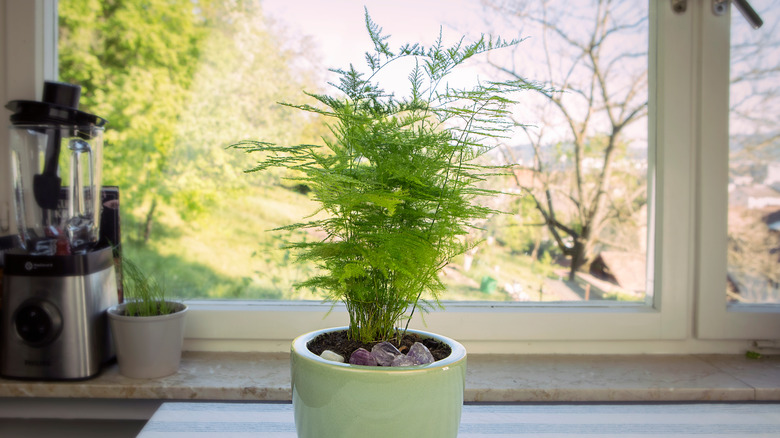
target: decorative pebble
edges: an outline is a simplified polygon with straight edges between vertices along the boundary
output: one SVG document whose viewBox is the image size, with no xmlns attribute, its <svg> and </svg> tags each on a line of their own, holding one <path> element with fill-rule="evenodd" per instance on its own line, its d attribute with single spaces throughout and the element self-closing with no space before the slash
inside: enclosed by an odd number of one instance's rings
<svg viewBox="0 0 780 438">
<path fill-rule="evenodd" d="M 395 357 L 392 362 L 390 366 L 397 367 L 403 367 L 417 365 L 412 357 L 403 354 Z"/>
<path fill-rule="evenodd" d="M 411 347 L 407 355 L 414 360 L 415 364 L 420 365 L 426 364 L 433 363 L 435 360 L 432 354 L 426 346 L 419 342 L 415 342 Z"/>
<path fill-rule="evenodd" d="M 327 360 L 344 363 L 344 357 L 330 350 L 325 350 L 321 353 L 320 357 L 321 357 L 326 360 Z"/>
<path fill-rule="evenodd" d="M 377 343 L 372 347 L 371 354 L 379 365 L 384 366 L 391 366 L 394 358 L 402 354 L 394 345 L 389 342 L 385 342 Z"/>
<path fill-rule="evenodd" d="M 353 352 L 349 359 L 349 363 L 353 365 L 373 366 L 377 366 L 377 362 L 368 350 L 360 348 Z"/>
</svg>

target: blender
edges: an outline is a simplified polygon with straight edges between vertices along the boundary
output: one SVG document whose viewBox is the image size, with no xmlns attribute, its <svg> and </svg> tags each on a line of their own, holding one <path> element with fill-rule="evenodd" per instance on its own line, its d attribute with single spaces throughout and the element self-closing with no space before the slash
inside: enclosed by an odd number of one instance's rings
<svg viewBox="0 0 780 438">
<path fill-rule="evenodd" d="M 113 354 L 105 309 L 116 303 L 118 294 L 112 246 L 118 245 L 118 232 L 113 242 L 101 232 L 101 222 L 105 222 L 106 195 L 101 186 L 103 133 L 104 119 L 79 110 L 80 86 L 55 82 L 45 82 L 42 101 L 11 101 L 6 106 L 11 112 L 10 141 L 14 210 L 17 225 L 16 248 L 6 251 L 3 281 L 3 305 L 0 309 L 0 375 L 13 378 L 42 379 L 84 379 L 96 375 Z M 112 205 L 113 216 L 118 218 L 117 202 Z"/>
</svg>

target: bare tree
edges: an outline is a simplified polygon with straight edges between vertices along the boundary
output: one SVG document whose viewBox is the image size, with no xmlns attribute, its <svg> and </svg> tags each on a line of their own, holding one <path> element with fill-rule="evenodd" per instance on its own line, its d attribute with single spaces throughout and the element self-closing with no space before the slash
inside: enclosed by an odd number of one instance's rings
<svg viewBox="0 0 780 438">
<path fill-rule="evenodd" d="M 511 22 L 527 40 L 519 46 L 510 63 L 496 59 L 490 59 L 490 65 L 512 78 L 527 82 L 529 77 L 542 86 L 532 106 L 527 109 L 540 122 L 538 126 L 523 126 L 523 131 L 533 149 L 533 160 L 529 167 L 535 176 L 531 185 L 517 177 L 517 183 L 534 201 L 558 247 L 571 261 L 569 279 L 573 280 L 577 271 L 588 267 L 610 221 L 624 219 L 646 203 L 646 183 L 634 172 L 622 169 L 617 159 L 626 152 L 630 138 L 626 133 L 630 125 L 637 125 L 647 116 L 647 11 L 634 1 L 593 0 L 585 8 L 580 1 L 576 7 L 569 2 L 484 0 L 484 4 Z M 507 157 L 517 162 L 511 150 L 507 149 Z"/>
<path fill-rule="evenodd" d="M 730 117 L 730 128 L 732 148 L 731 161 L 754 160 L 758 161 L 777 160 L 777 147 L 780 142 L 780 75 L 780 65 L 777 58 L 780 53 L 780 23 L 776 22 L 780 15 L 771 1 L 756 2 L 759 12 L 765 21 L 764 26 L 757 30 L 750 27 L 740 14 L 733 14 L 731 38 Z"/>
</svg>

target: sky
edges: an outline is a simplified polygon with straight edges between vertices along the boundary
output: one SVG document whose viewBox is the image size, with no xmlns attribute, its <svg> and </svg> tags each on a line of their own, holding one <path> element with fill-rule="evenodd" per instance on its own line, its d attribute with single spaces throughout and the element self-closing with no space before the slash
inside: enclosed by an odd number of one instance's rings
<svg viewBox="0 0 780 438">
<path fill-rule="evenodd" d="M 354 62 L 362 62 L 363 54 L 371 45 L 365 29 L 364 10 L 366 6 L 372 19 L 397 41 L 434 41 L 443 23 L 448 25 L 442 29 L 445 40 L 454 41 L 462 34 L 471 30 L 471 36 L 486 32 L 488 26 L 482 18 L 481 7 L 478 1 L 458 0 L 384 0 L 339 0 L 317 1 L 263 0 L 264 10 L 276 20 L 287 23 L 289 27 L 296 28 L 302 33 L 314 36 L 318 44 L 322 46 L 326 64 L 341 66 Z"/>
<path fill-rule="evenodd" d="M 489 34 L 493 26 L 485 21 L 480 2 L 472 0 L 395 0 L 391 1 L 371 0 L 330 0 L 326 1 L 304 0 L 300 1 L 278 0 L 263 0 L 264 12 L 276 21 L 298 34 L 309 35 L 318 47 L 324 68 L 347 68 L 351 63 L 360 70 L 365 71 L 364 53 L 373 47 L 365 27 L 365 6 L 373 20 L 382 28 L 385 35 L 390 35 L 391 48 L 395 49 L 404 43 L 422 43 L 430 46 L 442 32 L 445 45 L 453 45 L 465 34 L 467 41 L 475 41 L 482 34 Z M 409 66 L 400 74 L 387 74 L 381 80 L 388 90 L 399 94 L 408 89 L 407 77 Z M 475 76 L 485 76 L 483 71 L 475 66 L 463 69 L 451 77 L 452 85 L 473 83 Z M 516 35 L 500 35 L 511 40 Z"/>
<path fill-rule="evenodd" d="M 527 38 L 515 49 L 505 49 L 489 53 L 490 59 L 505 65 L 520 66 L 525 70 L 516 70 L 536 81 L 546 78 L 546 70 L 539 71 L 545 64 L 543 37 L 531 23 L 524 30 L 517 27 L 524 25 L 516 20 L 505 20 L 490 11 L 485 11 L 480 0 L 262 0 L 264 13 L 289 29 L 296 29 L 296 33 L 310 35 L 318 47 L 324 67 L 347 68 L 351 62 L 359 69 L 364 66 L 364 52 L 373 47 L 365 29 L 364 5 L 372 18 L 391 38 L 391 47 L 396 48 L 404 42 L 421 42 L 429 45 L 435 41 L 441 29 L 445 45 L 451 45 L 465 35 L 466 41 L 475 41 L 482 34 L 496 36 L 506 39 Z M 450 86 L 457 88 L 472 87 L 478 80 L 507 80 L 506 76 L 499 76 L 496 70 L 485 65 L 488 57 L 483 54 L 465 65 L 448 78 Z M 406 95 L 408 88 L 407 76 L 411 66 L 385 72 L 380 81 L 385 90 L 395 93 L 397 97 Z M 541 122 L 536 103 L 515 109 L 517 119 L 531 125 Z M 631 124 L 624 132 L 637 140 L 637 146 L 646 148 L 647 122 Z M 546 130 L 547 142 L 565 141 L 566 134 L 564 130 Z M 574 19 L 589 20 L 588 9 L 575 8 L 568 11 Z M 560 71 L 566 72 L 572 59 L 564 55 L 553 62 L 562 64 Z M 591 27 L 581 29 L 581 22 L 572 24 L 568 30 L 576 33 L 587 32 Z M 514 142 L 527 142 L 525 135 L 517 130 Z M 527 103 L 542 97 L 525 94 L 520 97 Z M 573 4 L 591 3 L 578 0 Z M 639 44 L 646 43 L 647 35 Z M 548 115 L 545 120 L 551 122 Z"/>
</svg>

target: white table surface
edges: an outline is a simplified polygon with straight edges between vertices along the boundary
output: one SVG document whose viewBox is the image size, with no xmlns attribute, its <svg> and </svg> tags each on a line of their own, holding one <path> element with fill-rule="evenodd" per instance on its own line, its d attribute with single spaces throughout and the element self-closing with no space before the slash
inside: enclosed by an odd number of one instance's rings
<svg viewBox="0 0 780 438">
<path fill-rule="evenodd" d="M 773 437 L 780 438 L 780 404 L 740 403 L 694 404 L 587 404 L 565 405 L 560 404 L 514 405 L 464 405 L 458 438 L 532 437 L 552 438 L 575 437 L 602 437 L 607 436 L 627 438 L 674 437 Z M 203 403 L 169 402 L 160 407 L 139 434 L 138 438 L 168 438 L 247 437 L 296 438 L 291 404 L 259 403 Z"/>
</svg>

